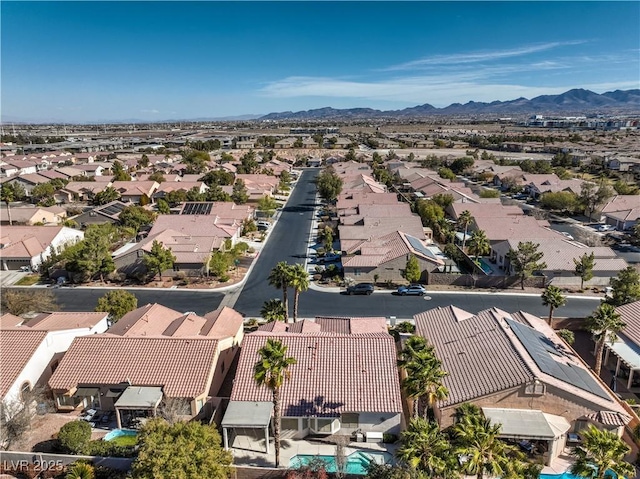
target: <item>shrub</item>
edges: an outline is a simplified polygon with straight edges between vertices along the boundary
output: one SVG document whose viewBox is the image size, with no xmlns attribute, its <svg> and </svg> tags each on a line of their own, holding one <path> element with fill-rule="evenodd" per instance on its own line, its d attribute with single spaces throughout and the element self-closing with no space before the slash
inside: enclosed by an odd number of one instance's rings
<svg viewBox="0 0 640 479">
<path fill-rule="evenodd" d="M 383 433 L 383 443 L 390 444 L 397 442 L 398 438 L 398 436 L 394 434 Z"/>
<path fill-rule="evenodd" d="M 91 436 L 91 427 L 88 422 L 81 420 L 66 423 L 60 430 L 58 434 L 58 439 L 62 448 L 66 451 L 76 454 L 84 451 L 89 443 Z"/>
</svg>

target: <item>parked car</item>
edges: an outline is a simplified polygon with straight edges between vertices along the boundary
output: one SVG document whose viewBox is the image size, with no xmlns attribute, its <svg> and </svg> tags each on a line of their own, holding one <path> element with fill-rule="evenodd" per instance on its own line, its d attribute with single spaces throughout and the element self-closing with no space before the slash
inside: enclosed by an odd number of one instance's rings
<svg viewBox="0 0 640 479">
<path fill-rule="evenodd" d="M 256 224 L 258 229 L 260 230 L 264 230 L 268 229 L 271 225 L 272 224 L 267 221 L 258 221 Z"/>
<path fill-rule="evenodd" d="M 364 294 L 369 295 L 373 293 L 374 289 L 374 285 L 370 283 L 358 283 L 358 284 L 347 287 L 347 294 L 351 295 L 356 294 Z"/>
<path fill-rule="evenodd" d="M 615 229 L 615 227 L 611 225 L 607 224 L 603 224 L 603 225 L 598 226 L 597 231 L 600 232 L 614 231 Z"/>
<path fill-rule="evenodd" d="M 317 262 L 318 263 L 320 264 L 333 262 L 338 261 L 341 259 L 341 255 L 336 253 L 329 253 L 322 256 L 318 257 Z"/>
<path fill-rule="evenodd" d="M 574 238 L 570 233 L 566 232 L 561 232 L 561 234 L 567 238 L 569 240 L 574 240 Z"/>
<path fill-rule="evenodd" d="M 417 284 L 412 284 L 408 286 L 401 286 L 397 289 L 397 293 L 402 296 L 409 295 L 413 295 L 424 296 L 427 292 L 423 285 Z"/>
</svg>

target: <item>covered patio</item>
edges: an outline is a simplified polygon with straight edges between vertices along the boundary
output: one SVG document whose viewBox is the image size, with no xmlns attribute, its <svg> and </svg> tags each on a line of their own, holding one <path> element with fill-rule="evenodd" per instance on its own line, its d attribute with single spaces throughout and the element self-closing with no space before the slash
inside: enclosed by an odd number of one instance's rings
<svg viewBox="0 0 640 479">
<path fill-rule="evenodd" d="M 502 408 L 482 408 L 485 417 L 490 420 L 492 424 L 502 424 L 500 437 L 517 441 L 521 449 L 532 455 L 536 453 L 541 454 L 545 465 L 551 465 L 552 461 L 561 454 L 565 445 L 566 434 L 572 426 L 564 417 L 545 413 L 539 410 L 512 409 Z M 532 441 L 538 443 L 537 447 Z"/>
<path fill-rule="evenodd" d="M 116 412 L 116 419 L 118 428 L 127 427 L 131 427 L 133 422 L 138 419 L 156 416 L 158 407 L 163 398 L 162 387 L 151 387 L 129 386 L 123 392 L 114 405 Z"/>
<path fill-rule="evenodd" d="M 613 372 L 614 380 L 621 377 L 626 378 L 626 387 L 629 391 L 638 390 L 638 384 L 640 381 L 640 376 L 635 373 L 640 370 L 640 354 L 631 342 L 624 341 L 622 338 L 618 337 L 614 343 L 609 342 L 605 343 L 605 357 L 603 363 L 609 365 L 612 353 L 615 358 L 615 372 Z M 612 388 L 615 393 L 615 381 L 612 381 Z"/>
<path fill-rule="evenodd" d="M 236 438 L 244 436 L 249 436 L 244 449 L 251 449 L 255 443 L 264 440 L 266 454 L 270 455 L 269 438 L 269 430 L 273 408 L 273 402 L 234 401 L 230 401 L 221 424 L 223 432 L 223 440 L 224 448 L 228 451 L 230 443 L 233 444 Z M 233 436 L 229 442 L 229 429 Z"/>
</svg>

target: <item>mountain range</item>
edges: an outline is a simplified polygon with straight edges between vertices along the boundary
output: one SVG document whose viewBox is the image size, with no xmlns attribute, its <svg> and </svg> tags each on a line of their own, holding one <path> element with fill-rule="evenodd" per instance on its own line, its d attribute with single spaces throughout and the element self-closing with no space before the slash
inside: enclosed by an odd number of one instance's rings
<svg viewBox="0 0 640 479">
<path fill-rule="evenodd" d="M 258 118 L 260 120 L 315 120 L 385 118 L 419 118 L 433 116 L 496 116 L 533 114 L 548 115 L 558 114 L 567 115 L 581 115 L 597 113 L 640 113 L 640 89 L 620 90 L 600 94 L 584 89 L 573 89 L 559 95 L 543 95 L 530 99 L 523 98 L 507 101 L 495 101 L 488 103 L 471 101 L 465 104 L 455 103 L 443 108 L 437 108 L 429 104 L 425 104 L 398 110 L 385 111 L 368 108 L 336 109 L 329 107 L 304 111 L 271 113 Z"/>
</svg>

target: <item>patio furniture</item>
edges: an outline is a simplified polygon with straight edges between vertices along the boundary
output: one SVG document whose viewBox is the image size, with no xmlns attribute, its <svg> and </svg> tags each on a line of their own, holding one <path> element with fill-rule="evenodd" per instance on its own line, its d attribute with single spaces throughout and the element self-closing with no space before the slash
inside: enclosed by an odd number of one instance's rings
<svg viewBox="0 0 640 479">
<path fill-rule="evenodd" d="M 518 444 L 521 449 L 529 454 L 533 454 L 534 450 L 534 445 L 530 442 L 526 440 L 521 440 Z"/>
</svg>

